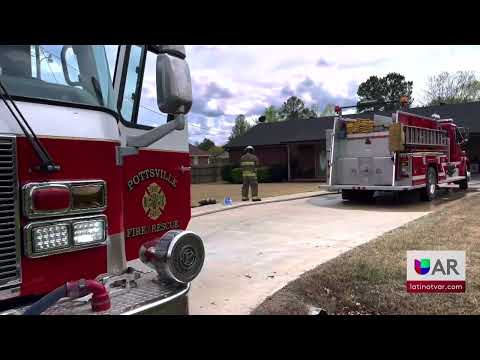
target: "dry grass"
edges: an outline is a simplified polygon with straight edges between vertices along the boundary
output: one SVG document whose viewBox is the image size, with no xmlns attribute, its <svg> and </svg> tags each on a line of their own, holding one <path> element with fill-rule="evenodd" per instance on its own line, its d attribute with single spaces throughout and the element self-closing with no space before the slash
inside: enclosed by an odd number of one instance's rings
<svg viewBox="0 0 480 360">
<path fill-rule="evenodd" d="M 219 183 L 210 183 L 208 184 L 191 184 L 191 207 L 198 206 L 199 201 L 206 198 L 213 198 L 217 200 L 217 202 L 222 202 L 225 196 L 230 196 L 233 201 L 241 201 L 241 185 L 237 184 Z M 315 191 L 319 191 L 319 185 L 324 184 L 317 182 L 310 182 L 306 183 L 263 183 L 259 184 L 259 197 L 269 197 Z"/>
<path fill-rule="evenodd" d="M 473 195 L 448 205 L 440 210 L 392 231 L 370 242 L 356 248 L 306 273 L 263 302 L 253 313 L 258 314 L 306 314 L 311 306 L 324 309 L 330 314 L 480 314 L 480 196 Z M 466 292 L 462 294 L 410 294 L 406 292 L 406 250 L 465 250 L 467 263 L 466 274 Z"/>
</svg>

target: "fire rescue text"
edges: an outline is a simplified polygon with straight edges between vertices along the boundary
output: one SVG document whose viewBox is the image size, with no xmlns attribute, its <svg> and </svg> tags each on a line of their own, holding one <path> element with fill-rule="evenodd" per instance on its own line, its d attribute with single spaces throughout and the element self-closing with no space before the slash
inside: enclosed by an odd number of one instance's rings
<svg viewBox="0 0 480 360">
<path fill-rule="evenodd" d="M 159 178 L 165 181 L 170 184 L 174 189 L 177 184 L 177 179 L 173 177 L 173 175 L 162 169 L 151 169 L 147 169 L 140 171 L 130 179 L 129 179 L 127 184 L 130 191 L 132 191 L 135 185 L 138 185 L 139 183 L 151 178 Z"/>
<path fill-rule="evenodd" d="M 179 223 L 177 219 L 172 221 L 163 223 L 154 224 L 150 226 L 146 225 L 127 229 L 127 238 L 135 237 L 145 235 L 151 233 L 166 231 L 180 228 L 179 227 Z"/>
</svg>

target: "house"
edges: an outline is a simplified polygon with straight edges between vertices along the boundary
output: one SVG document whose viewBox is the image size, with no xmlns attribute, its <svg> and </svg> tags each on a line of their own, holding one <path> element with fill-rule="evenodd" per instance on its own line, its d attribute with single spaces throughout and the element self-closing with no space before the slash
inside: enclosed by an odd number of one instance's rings
<svg viewBox="0 0 480 360">
<path fill-rule="evenodd" d="M 249 145 L 254 146 L 261 165 L 268 166 L 280 166 L 285 168 L 288 180 L 324 180 L 326 176 L 327 165 L 325 137 L 326 130 L 333 128 L 334 116 L 295 120 L 272 123 L 261 123 L 255 126 L 243 136 L 234 139 L 224 146 L 229 153 L 232 164 L 238 163 L 245 147 Z M 437 114 L 442 118 L 453 118 L 458 125 L 469 129 L 470 133 L 467 151 L 473 165 L 472 171 L 476 168 L 475 164 L 480 163 L 480 101 L 468 103 L 458 104 L 449 104 L 434 106 L 411 108 L 409 112 L 425 116 Z M 367 112 L 359 114 L 343 115 L 347 117 L 359 117 L 373 119 L 374 112 Z M 391 116 L 391 114 L 382 112 L 375 112 L 376 115 Z"/>
<path fill-rule="evenodd" d="M 189 146 L 190 162 L 192 166 L 205 165 L 209 165 L 210 163 L 210 155 L 208 152 L 201 149 L 196 146 L 189 144 Z"/>
<path fill-rule="evenodd" d="M 223 152 L 217 155 L 216 155 L 212 158 L 211 159 L 211 163 L 213 163 L 216 165 L 224 165 L 229 164 L 229 152 L 227 151 L 223 151 Z"/>
</svg>

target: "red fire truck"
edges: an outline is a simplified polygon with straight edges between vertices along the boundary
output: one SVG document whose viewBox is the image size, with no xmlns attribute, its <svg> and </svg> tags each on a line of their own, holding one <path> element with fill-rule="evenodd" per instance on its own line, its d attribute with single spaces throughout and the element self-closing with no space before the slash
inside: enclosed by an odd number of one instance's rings
<svg viewBox="0 0 480 360">
<path fill-rule="evenodd" d="M 403 111 L 397 111 L 390 117 L 374 115 L 373 119 L 362 119 L 362 114 L 349 118 L 342 116 L 342 108 L 336 107 L 337 116 L 334 121 L 334 127 L 330 138 L 329 185 L 332 190 L 341 190 L 343 199 L 352 200 L 369 199 L 373 197 L 375 191 L 392 191 L 399 192 L 417 189 L 421 191 L 421 198 L 426 201 L 435 199 L 439 184 L 458 184 L 461 189 L 467 189 L 470 176 L 468 158 L 462 147 L 467 140 L 467 130 L 458 127 L 452 119 L 441 119 L 433 113 L 431 117 L 420 116 Z"/>
<path fill-rule="evenodd" d="M 186 116 L 192 105 L 191 81 L 184 45 L 120 45 L 112 55 L 105 46 L 75 45 L 1 45 L 0 50 L 0 312 L 7 314 L 103 314 L 188 313 L 188 285 L 201 271 L 205 255 L 201 237 L 186 230 L 190 218 L 190 170 Z M 141 102 L 152 97 L 165 118 L 149 124 L 141 121 Z M 116 60 L 114 69 L 109 67 L 108 55 Z"/>
</svg>

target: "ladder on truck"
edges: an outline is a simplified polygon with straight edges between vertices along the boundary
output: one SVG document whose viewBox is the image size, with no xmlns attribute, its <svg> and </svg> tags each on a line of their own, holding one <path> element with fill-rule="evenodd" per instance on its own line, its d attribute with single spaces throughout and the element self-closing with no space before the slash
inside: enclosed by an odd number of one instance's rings
<svg viewBox="0 0 480 360">
<path fill-rule="evenodd" d="M 449 139 L 446 131 L 444 130 L 429 129 L 417 127 L 409 125 L 402 125 L 405 136 L 405 145 L 412 146 L 436 146 L 449 147 Z"/>
</svg>

